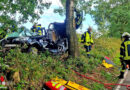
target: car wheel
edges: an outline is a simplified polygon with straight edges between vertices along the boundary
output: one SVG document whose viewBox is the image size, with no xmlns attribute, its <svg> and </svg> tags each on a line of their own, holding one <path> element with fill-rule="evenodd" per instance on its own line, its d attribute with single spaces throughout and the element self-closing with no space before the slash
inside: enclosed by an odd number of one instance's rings
<svg viewBox="0 0 130 90">
<path fill-rule="evenodd" d="M 28 52 L 33 54 L 38 55 L 38 49 L 35 47 L 29 47 Z"/>
<path fill-rule="evenodd" d="M 1 44 L 2 48 L 6 47 L 5 46 L 5 41 L 2 41 Z"/>
</svg>

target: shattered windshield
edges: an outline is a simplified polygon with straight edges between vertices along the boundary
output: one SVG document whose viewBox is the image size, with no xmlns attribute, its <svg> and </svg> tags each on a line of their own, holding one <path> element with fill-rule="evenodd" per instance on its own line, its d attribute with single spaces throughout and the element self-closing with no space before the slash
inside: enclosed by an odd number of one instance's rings
<svg viewBox="0 0 130 90">
<path fill-rule="evenodd" d="M 39 34 L 32 32 L 32 31 L 27 29 L 23 30 L 22 29 L 18 29 L 18 31 L 16 32 L 10 33 L 6 35 L 6 39 L 8 37 L 26 37 L 33 36 L 37 36 Z"/>
<path fill-rule="evenodd" d="M 27 30 L 23 30 L 19 35 L 20 36 L 24 36 L 22 37 L 29 36 L 37 36 L 37 33 L 35 33 L 31 31 L 26 29 Z"/>
</svg>

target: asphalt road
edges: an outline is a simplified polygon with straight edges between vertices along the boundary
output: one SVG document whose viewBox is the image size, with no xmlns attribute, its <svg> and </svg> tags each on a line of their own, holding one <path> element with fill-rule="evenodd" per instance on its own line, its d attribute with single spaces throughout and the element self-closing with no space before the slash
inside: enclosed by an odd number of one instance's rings
<svg viewBox="0 0 130 90">
<path fill-rule="evenodd" d="M 119 84 L 123 84 L 130 85 L 130 70 L 126 70 L 125 74 L 124 77 L 125 75 L 124 79 L 119 80 Z M 118 85 L 118 86 L 113 89 L 115 90 L 130 90 L 130 86 L 129 89 L 125 88 L 127 87 L 121 86 Z"/>
</svg>

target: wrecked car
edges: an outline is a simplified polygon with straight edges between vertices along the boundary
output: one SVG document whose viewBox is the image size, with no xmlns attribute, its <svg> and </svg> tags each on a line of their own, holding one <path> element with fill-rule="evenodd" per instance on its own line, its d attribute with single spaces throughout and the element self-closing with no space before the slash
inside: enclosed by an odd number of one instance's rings
<svg viewBox="0 0 130 90">
<path fill-rule="evenodd" d="M 16 35 L 11 36 L 7 36 L 9 37 L 3 39 L 2 41 L 1 39 L 1 45 L 4 46 L 7 44 L 21 44 L 19 45 L 24 46 L 26 43 L 27 48 L 24 48 L 24 51 L 37 53 L 39 52 L 43 52 L 48 50 L 50 52 L 56 54 L 60 54 L 65 53 L 68 49 L 68 40 L 66 32 L 66 19 L 64 23 L 60 23 L 56 22 L 52 23 L 49 25 L 47 30 L 44 29 L 45 35 L 41 36 L 37 36 L 34 32 L 30 32 L 29 30 L 22 30 L 21 32 L 17 33 L 15 32 Z M 76 29 L 78 29 L 82 22 L 82 13 L 76 12 L 76 16 L 75 21 Z"/>
<path fill-rule="evenodd" d="M 66 19 L 64 23 L 53 22 L 55 23 L 50 23 L 50 26 L 49 24 L 47 31 L 46 29 L 46 33 L 45 37 L 30 37 L 27 43 L 28 45 L 28 49 L 29 53 L 31 50 L 32 52 L 35 47 L 35 52 L 37 48 L 37 51 L 41 51 L 43 52 L 47 50 L 52 53 L 56 54 L 60 54 L 65 53 L 68 49 L 68 40 L 66 32 Z M 76 29 L 78 29 L 82 22 L 83 14 L 84 13 L 80 12 L 76 11 L 76 16 L 75 21 Z"/>
<path fill-rule="evenodd" d="M 33 36 L 37 36 L 37 34 L 30 31 L 31 30 L 26 29 L 22 30 L 23 29 L 18 29 L 18 31 L 16 32 L 10 33 L 5 36 L 6 37 L 1 40 L 0 39 L 0 43 L 2 47 L 6 47 L 16 45 L 24 44 L 29 38 L 29 37 Z"/>
<path fill-rule="evenodd" d="M 39 51 L 43 52 L 47 50 L 52 53 L 55 54 L 61 54 L 67 51 L 68 49 L 68 41 L 67 37 L 62 37 L 66 35 L 62 35 L 64 34 L 64 30 L 62 33 L 57 30 L 59 29 L 53 28 L 50 27 L 54 25 L 55 26 L 53 23 L 51 23 L 48 28 L 47 32 L 45 36 L 41 36 L 35 37 L 37 36 L 33 37 L 29 37 L 29 38 L 26 42 L 26 43 L 28 46 L 27 51 L 29 52 L 33 51 L 34 48 L 37 49 L 38 53 Z"/>
<path fill-rule="evenodd" d="M 44 35 L 40 36 L 36 33 L 26 29 L 24 30 L 19 29 L 17 32 L 14 32 L 6 35 L 6 37 L 4 39 L 0 40 L 0 43 L 3 48 L 6 47 L 15 47 L 17 45 L 21 45 L 19 46 L 24 47 L 26 43 L 26 47 L 28 48 L 22 48 L 21 47 L 22 51 L 27 52 L 32 52 L 34 53 L 43 52 L 47 50 L 52 53 L 58 54 L 61 53 L 65 53 L 63 52 L 67 51 L 68 47 L 68 43 L 67 38 L 61 39 L 62 38 L 57 38 L 58 35 L 55 33 L 59 33 L 57 31 L 53 29 L 53 30 L 49 28 L 47 31 L 47 33 L 45 29 L 44 30 Z"/>
</svg>

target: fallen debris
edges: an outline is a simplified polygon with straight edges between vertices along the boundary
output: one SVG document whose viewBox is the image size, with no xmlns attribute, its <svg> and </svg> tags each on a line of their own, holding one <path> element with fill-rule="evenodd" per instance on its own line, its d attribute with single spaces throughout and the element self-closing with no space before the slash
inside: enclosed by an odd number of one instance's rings
<svg viewBox="0 0 130 90">
<path fill-rule="evenodd" d="M 103 61 L 102 62 L 103 66 L 107 68 L 110 68 L 114 66 L 114 64 L 110 59 L 110 58 L 105 56 Z"/>
</svg>

